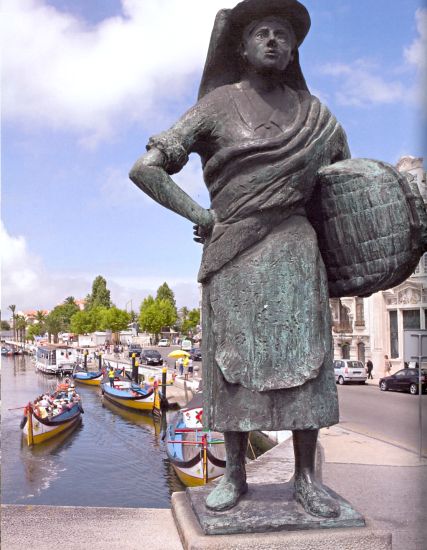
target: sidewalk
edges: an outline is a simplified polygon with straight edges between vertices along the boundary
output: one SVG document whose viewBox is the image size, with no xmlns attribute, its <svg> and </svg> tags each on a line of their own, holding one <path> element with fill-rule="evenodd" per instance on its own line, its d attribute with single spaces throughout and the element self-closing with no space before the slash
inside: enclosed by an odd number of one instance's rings
<svg viewBox="0 0 427 550">
<path fill-rule="evenodd" d="M 427 460 L 420 461 L 415 454 L 379 440 L 352 432 L 338 425 L 321 431 L 323 482 L 349 501 L 376 528 L 393 532 L 393 550 L 423 550 L 427 537 L 427 529 L 424 519 L 424 507 L 427 485 Z M 4 550 L 20 550 L 27 547 L 38 549 L 57 546 L 65 550 L 134 550 L 146 547 L 165 550 L 181 550 L 182 546 L 174 523 L 170 509 L 125 509 L 35 506 L 7 506 L 2 506 L 2 541 Z M 276 446 L 247 467 L 249 483 L 260 483 L 283 482 L 289 480 L 293 471 L 293 453 L 291 439 Z"/>
</svg>

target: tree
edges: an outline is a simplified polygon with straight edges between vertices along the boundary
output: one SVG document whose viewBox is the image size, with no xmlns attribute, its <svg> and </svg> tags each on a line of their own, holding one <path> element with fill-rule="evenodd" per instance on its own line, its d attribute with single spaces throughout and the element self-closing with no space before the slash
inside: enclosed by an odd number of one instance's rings
<svg viewBox="0 0 427 550">
<path fill-rule="evenodd" d="M 14 341 L 16 336 L 15 321 L 15 315 L 16 305 L 10 305 L 9 304 L 8 309 L 10 309 L 12 313 L 12 321 L 13 335 L 13 339 Z"/>
<path fill-rule="evenodd" d="M 71 331 L 77 334 L 85 334 L 90 333 L 95 331 L 97 326 L 97 310 L 85 311 L 87 310 L 80 311 L 80 310 L 71 317 L 70 322 L 70 327 Z"/>
<path fill-rule="evenodd" d="M 113 341 L 117 342 L 119 340 L 118 333 L 122 330 L 126 330 L 130 321 L 130 314 L 125 311 L 118 308 L 114 306 L 108 309 L 104 308 L 103 307 L 98 318 L 98 326 L 100 330 L 111 330 L 114 335 Z"/>
<path fill-rule="evenodd" d="M 28 327 L 27 336 L 28 339 L 34 341 L 36 336 L 41 336 L 45 331 L 44 326 L 39 323 L 34 324 Z"/>
<path fill-rule="evenodd" d="M 195 329 L 200 322 L 200 313 L 199 309 L 195 308 L 188 312 L 188 314 L 187 319 L 184 320 L 182 324 L 182 331 L 183 333 L 187 333 L 190 331 Z"/>
<path fill-rule="evenodd" d="M 1 320 L 1 330 L 8 331 L 10 330 L 10 325 L 7 321 L 3 320 Z"/>
<path fill-rule="evenodd" d="M 86 299 L 85 310 L 90 310 L 96 308 L 100 306 L 108 308 L 112 307 L 112 303 L 110 297 L 110 292 L 107 288 L 107 284 L 106 279 L 99 275 L 94 280 L 92 286 L 92 292 L 88 295 Z"/>
<path fill-rule="evenodd" d="M 157 292 L 156 299 L 159 300 L 169 300 L 175 309 L 176 309 L 176 305 L 174 293 L 173 292 L 167 284 L 165 281 L 158 289 Z"/>
<path fill-rule="evenodd" d="M 176 322 L 177 316 L 176 309 L 169 299 L 154 299 L 150 294 L 142 303 L 140 309 L 139 322 L 141 329 L 153 334 L 157 337 L 162 327 L 167 326 L 171 326 Z"/>
<path fill-rule="evenodd" d="M 15 321 L 16 339 L 21 341 L 22 342 L 26 341 L 25 340 L 25 334 L 27 325 L 27 321 L 23 315 L 15 315 L 14 320 Z"/>
</svg>

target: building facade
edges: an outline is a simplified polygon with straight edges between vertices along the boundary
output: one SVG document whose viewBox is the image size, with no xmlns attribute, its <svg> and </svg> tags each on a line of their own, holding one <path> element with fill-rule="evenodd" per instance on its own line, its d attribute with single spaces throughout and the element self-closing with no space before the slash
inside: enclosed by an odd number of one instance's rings
<svg viewBox="0 0 427 550">
<path fill-rule="evenodd" d="M 383 373 L 384 356 L 388 355 L 393 367 L 392 372 L 403 368 L 405 359 L 405 330 L 427 330 L 427 254 L 424 254 L 411 277 L 397 287 L 376 293 L 367 298 L 348 297 L 330 300 L 333 324 L 334 358 L 342 358 L 357 359 L 365 362 L 370 358 L 374 365 L 374 374 L 380 377 Z M 423 166 L 423 159 L 410 156 L 403 156 L 396 165 L 399 171 L 408 172 L 415 178 L 422 197 L 427 206 L 427 195 L 426 172 Z"/>
</svg>

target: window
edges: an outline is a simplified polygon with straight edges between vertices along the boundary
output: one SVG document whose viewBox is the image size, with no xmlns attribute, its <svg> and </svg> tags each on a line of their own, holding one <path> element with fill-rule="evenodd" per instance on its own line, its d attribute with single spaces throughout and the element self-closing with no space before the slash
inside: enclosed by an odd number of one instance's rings
<svg viewBox="0 0 427 550">
<path fill-rule="evenodd" d="M 391 358 L 398 358 L 398 330 L 397 311 L 389 311 L 390 333 L 390 354 Z"/>
<path fill-rule="evenodd" d="M 356 326 L 365 326 L 364 315 L 364 302 L 363 298 L 356 298 L 356 320 L 355 322 Z"/>
<path fill-rule="evenodd" d="M 363 363 L 365 363 L 365 345 L 363 342 L 359 342 L 357 346 L 357 348 L 358 360 L 362 362 Z"/>
<path fill-rule="evenodd" d="M 402 311 L 403 317 L 403 328 L 406 329 L 420 329 L 420 310 L 416 309 L 418 310 L 404 310 Z"/>
<path fill-rule="evenodd" d="M 346 344 L 343 344 L 341 349 L 342 351 L 342 358 L 345 359 L 349 359 L 350 357 L 350 346 L 347 342 Z"/>
</svg>

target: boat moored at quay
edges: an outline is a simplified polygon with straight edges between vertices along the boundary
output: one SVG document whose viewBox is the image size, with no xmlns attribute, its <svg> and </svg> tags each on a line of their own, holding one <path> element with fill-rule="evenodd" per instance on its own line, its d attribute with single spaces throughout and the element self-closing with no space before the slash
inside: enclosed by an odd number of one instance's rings
<svg viewBox="0 0 427 550">
<path fill-rule="evenodd" d="M 65 345 L 45 344 L 37 347 L 35 355 L 35 366 L 37 370 L 46 374 L 61 375 L 68 374 L 72 374 L 77 360 L 77 353 L 76 349 Z"/>
</svg>

